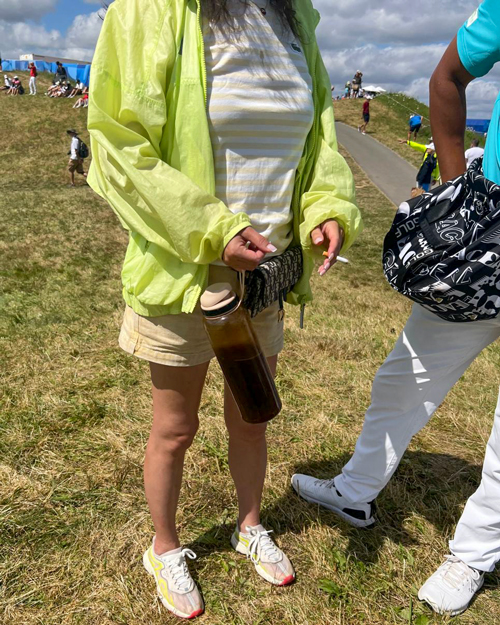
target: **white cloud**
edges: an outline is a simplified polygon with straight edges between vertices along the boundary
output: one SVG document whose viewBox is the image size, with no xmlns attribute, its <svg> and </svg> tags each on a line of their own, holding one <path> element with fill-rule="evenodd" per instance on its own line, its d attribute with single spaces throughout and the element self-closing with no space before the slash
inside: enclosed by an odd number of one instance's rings
<svg viewBox="0 0 500 625">
<path fill-rule="evenodd" d="M 401 91 L 427 102 L 429 79 L 445 49 L 460 27 L 477 6 L 477 0 L 419 0 L 418 4 L 396 0 L 380 0 L 376 4 L 371 0 L 313 0 L 323 18 L 316 34 L 332 81 L 339 93 L 345 82 L 350 79 L 358 68 L 363 70 L 365 82 L 379 84 L 388 90 Z M 20 54 L 28 52 L 43 53 L 68 58 L 91 60 L 102 22 L 97 7 L 101 0 L 83 0 L 90 5 L 96 5 L 96 10 L 91 13 L 77 16 L 65 34 L 57 30 L 50 31 L 24 20 L 35 20 L 55 8 L 58 0 L 0 0 L 0 39 L 4 58 L 18 58 Z M 468 90 L 468 102 L 469 116 L 478 117 L 489 116 L 500 85 L 500 66 L 485 79 L 472 82 Z"/>
<path fill-rule="evenodd" d="M 36 21 L 48 13 L 54 10 L 58 0 L 0 0 L 0 21 L 7 22 L 15 22 L 28 19 Z"/>
<path fill-rule="evenodd" d="M 2 44 L 2 52 L 5 59 L 18 59 L 21 54 L 30 53 L 42 54 L 84 61 L 91 61 L 102 24 L 102 20 L 99 16 L 99 11 L 88 14 L 76 16 L 71 26 L 64 35 L 58 30 L 49 31 L 42 26 L 21 22 L 10 23 L 4 20 L 0 20 L 0 40 Z"/>
<path fill-rule="evenodd" d="M 317 36 L 332 81 L 339 93 L 346 81 L 351 79 L 358 68 L 363 71 L 365 83 L 378 84 L 391 91 L 402 91 L 423 101 L 428 102 L 428 85 L 430 77 L 446 48 L 461 26 L 477 7 L 478 0 L 419 0 L 418 4 L 396 0 L 381 0 L 376 3 L 366 0 L 315 0 L 315 4 L 322 16 Z M 500 83 L 500 67 L 491 72 L 487 80 L 474 81 L 467 90 L 469 117 L 488 117 L 491 113 Z"/>
</svg>

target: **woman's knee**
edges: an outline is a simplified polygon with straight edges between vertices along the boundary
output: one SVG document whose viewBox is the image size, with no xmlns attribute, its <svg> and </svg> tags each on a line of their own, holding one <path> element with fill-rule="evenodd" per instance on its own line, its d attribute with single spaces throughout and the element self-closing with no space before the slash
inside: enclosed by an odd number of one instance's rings
<svg viewBox="0 0 500 625">
<path fill-rule="evenodd" d="M 230 439 L 234 439 L 245 442 L 254 443 L 264 440 L 266 436 L 267 424 L 250 424 L 244 421 L 240 418 L 239 420 L 235 420 L 231 422 L 226 422 L 228 432 Z"/>
<path fill-rule="evenodd" d="M 176 423 L 169 426 L 168 423 L 161 425 L 154 424 L 151 431 L 149 444 L 159 452 L 174 454 L 180 453 L 184 453 L 192 444 L 198 429 L 198 419 L 190 417 L 183 424 L 181 419 L 176 419 Z"/>
</svg>

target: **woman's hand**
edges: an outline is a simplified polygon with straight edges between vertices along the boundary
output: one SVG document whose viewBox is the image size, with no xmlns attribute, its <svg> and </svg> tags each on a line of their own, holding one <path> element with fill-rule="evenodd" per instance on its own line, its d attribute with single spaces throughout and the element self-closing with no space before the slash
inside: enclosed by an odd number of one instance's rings
<svg viewBox="0 0 500 625">
<path fill-rule="evenodd" d="M 236 235 L 228 244 L 225 249 L 222 258 L 223 262 L 230 267 L 238 271 L 253 271 L 261 262 L 267 253 L 273 253 L 277 251 L 277 248 L 271 244 L 268 240 L 251 227 L 247 227 Z"/>
<path fill-rule="evenodd" d="M 322 246 L 326 248 L 328 256 L 317 272 L 323 277 L 335 262 L 344 242 L 344 232 L 340 225 L 333 219 L 330 219 L 325 221 L 311 232 L 311 238 L 315 246 Z"/>
</svg>

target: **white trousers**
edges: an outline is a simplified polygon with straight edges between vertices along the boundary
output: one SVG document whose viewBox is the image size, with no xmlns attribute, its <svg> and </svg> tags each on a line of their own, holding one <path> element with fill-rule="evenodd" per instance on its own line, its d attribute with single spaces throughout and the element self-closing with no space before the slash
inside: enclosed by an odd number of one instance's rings
<svg viewBox="0 0 500 625">
<path fill-rule="evenodd" d="M 36 77 L 32 76 L 30 79 L 29 84 L 30 94 L 36 95 L 37 91 L 36 90 Z"/>
<path fill-rule="evenodd" d="M 500 317 L 493 320 L 464 323 L 452 323 L 443 320 L 415 304 L 411 315 L 392 352 L 376 374 L 372 389 L 372 402 L 366 414 L 363 428 L 352 457 L 335 481 L 336 488 L 351 504 L 373 501 L 390 480 L 413 436 L 424 427 L 450 390 L 481 351 L 500 336 Z M 484 571 L 492 571 L 500 557 L 500 401 L 499 397 L 492 432 L 487 446 L 480 487 L 469 499 L 450 545 L 451 552 L 471 566 Z"/>
</svg>

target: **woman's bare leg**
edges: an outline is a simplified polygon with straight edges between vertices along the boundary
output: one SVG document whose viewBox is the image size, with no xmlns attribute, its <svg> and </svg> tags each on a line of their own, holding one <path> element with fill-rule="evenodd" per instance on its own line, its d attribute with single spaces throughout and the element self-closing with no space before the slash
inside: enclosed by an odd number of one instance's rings
<svg viewBox="0 0 500 625">
<path fill-rule="evenodd" d="M 224 408 L 226 425 L 229 435 L 229 466 L 237 492 L 239 508 L 239 523 L 243 532 L 248 525 L 253 526 L 260 524 L 260 510 L 267 463 L 266 424 L 247 424 L 243 419 L 226 383 L 225 388 L 225 404 Z M 278 356 L 268 359 L 273 375 L 275 374 Z"/>
<path fill-rule="evenodd" d="M 147 447 L 144 469 L 144 479 L 146 495 L 156 533 L 155 548 L 157 555 L 180 547 L 176 529 L 175 520 L 182 478 L 185 453 L 191 444 L 198 428 L 198 411 L 207 370 L 208 363 L 192 367 L 171 367 L 150 363 L 153 400 L 153 423 Z"/>
</svg>

